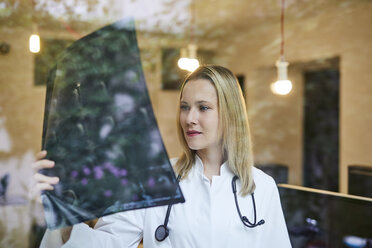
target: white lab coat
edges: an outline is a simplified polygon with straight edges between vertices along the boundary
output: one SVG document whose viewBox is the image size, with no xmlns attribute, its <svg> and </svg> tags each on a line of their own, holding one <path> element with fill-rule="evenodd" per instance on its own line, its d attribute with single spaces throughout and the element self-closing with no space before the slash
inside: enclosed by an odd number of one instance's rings
<svg viewBox="0 0 372 248">
<path fill-rule="evenodd" d="M 281 206 L 277 187 L 273 179 L 258 169 L 253 169 L 254 180 L 256 184 L 255 197 L 257 216 L 257 222 L 264 218 L 265 224 L 252 228 L 244 226 L 239 217 L 236 207 L 232 190 L 231 182 L 234 175 L 225 162 L 221 167 L 219 176 L 213 176 L 212 183 L 203 175 L 203 165 L 201 159 L 196 155 L 196 161 L 188 177 L 180 182 L 180 186 L 184 195 L 186 203 L 176 204 L 172 207 L 168 225 L 170 232 L 168 238 L 161 242 L 157 241 L 154 236 L 156 228 L 164 222 L 167 206 L 158 207 L 122 212 L 100 218 L 93 230 L 85 224 L 74 225 L 69 241 L 62 247 L 66 248 L 75 247 L 127 247 L 136 248 L 143 237 L 144 247 L 162 247 L 183 248 L 188 247 L 203 248 L 215 247 L 213 248 L 239 247 L 262 248 L 271 247 L 286 248 L 291 246 Z M 40 247 L 54 248 L 62 246 L 61 237 L 59 230 L 49 231 L 45 233 Z M 242 215 L 246 215 L 249 220 L 253 222 L 253 207 L 251 195 L 242 198 L 238 196 L 239 205 Z M 238 179 L 236 188 L 240 190 L 240 184 Z"/>
</svg>

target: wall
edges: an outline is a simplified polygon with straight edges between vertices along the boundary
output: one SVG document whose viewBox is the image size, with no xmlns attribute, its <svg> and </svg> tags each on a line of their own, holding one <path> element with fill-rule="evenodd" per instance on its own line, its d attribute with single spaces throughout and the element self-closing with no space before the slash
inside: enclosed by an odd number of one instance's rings
<svg viewBox="0 0 372 248">
<path fill-rule="evenodd" d="M 340 56 L 340 175 L 340 192 L 347 193 L 347 166 L 351 164 L 359 164 L 372 165 L 372 154 L 369 149 L 372 145 L 372 134 L 370 130 L 372 123 L 372 115 L 370 111 L 372 104 L 372 85 L 370 81 L 372 74 L 372 49 L 371 45 L 372 35 L 372 1 L 354 1 L 346 5 L 341 3 L 326 9 L 320 10 L 310 18 L 302 20 L 291 18 L 285 21 L 286 41 L 285 46 L 286 60 L 293 64 L 335 57 Z M 238 41 L 235 37 L 231 37 L 225 43 L 234 48 L 232 52 L 226 56 L 226 62 L 235 72 L 247 74 L 248 83 L 246 90 L 249 115 L 251 119 L 255 144 L 256 159 L 263 162 L 278 162 L 288 164 L 292 171 L 289 176 L 290 183 L 301 185 L 302 173 L 302 124 L 303 80 L 300 72 L 289 66 L 289 76 L 294 82 L 294 88 L 292 93 L 285 97 L 275 96 L 269 91 L 269 84 L 275 80 L 274 62 L 278 59 L 280 39 L 279 33 L 280 29 L 279 22 L 274 24 L 269 23 L 260 25 L 241 34 Z"/>
<path fill-rule="evenodd" d="M 29 190 L 33 188 L 33 173 L 31 169 L 31 164 L 34 160 L 34 154 L 41 148 L 41 141 L 43 109 L 45 98 L 45 87 L 34 87 L 33 82 L 33 55 L 28 52 L 28 40 L 29 34 L 23 30 L 17 29 L 0 29 L 0 33 L 1 41 L 5 41 L 11 45 L 10 53 L 0 56 L 0 135 L 0 176 L 3 176 L 6 172 L 10 174 L 10 181 L 8 194 L 14 201 L 23 202 L 26 200 L 30 200 L 29 204 L 21 204 L 13 208 L 9 207 L 0 207 L 0 218 L 7 221 L 2 224 L 6 223 L 5 232 L 0 234 L 0 245 L 2 247 L 28 247 L 28 240 L 27 233 L 33 219 L 42 217 L 42 213 L 39 205 L 35 203 L 35 195 Z M 2 232 L 5 230 L 0 228 Z"/>
<path fill-rule="evenodd" d="M 372 54 L 370 42 L 372 35 L 372 3 L 368 1 L 356 1 L 346 6 L 340 4 L 334 7 L 320 11 L 310 18 L 300 21 L 292 17 L 286 20 L 286 59 L 293 64 L 339 56 L 341 60 L 340 67 L 341 76 L 340 157 L 340 170 L 341 192 L 347 192 L 347 164 L 372 164 L 372 155 L 369 150 L 372 145 L 372 134 L 368 131 L 372 124 L 372 116 L 369 111 L 372 101 L 370 94 L 372 87 L 370 82 L 372 63 L 370 59 Z M 290 183 L 302 185 L 302 70 L 290 68 L 290 76 L 295 83 L 293 91 L 288 97 L 272 96 L 268 86 L 275 78 L 274 62 L 278 58 L 279 46 L 279 23 L 266 22 L 248 30 L 237 30 L 234 36 L 228 36 L 222 44 L 205 42 L 204 46 L 214 49 L 218 52 L 218 63 L 230 67 L 234 72 L 246 75 L 246 97 L 255 146 L 256 162 L 274 162 L 288 164 L 290 168 Z M 45 88 L 33 86 L 33 56 L 27 51 L 29 30 L 0 28 L 0 39 L 12 45 L 9 55 L 0 55 L 0 132 L 1 136 L 0 155 L 0 174 L 12 170 L 12 183 L 21 181 L 26 185 L 32 182 L 31 177 L 32 173 L 29 167 L 41 145 L 41 134 L 45 93 Z M 177 105 L 178 91 L 161 91 L 161 59 L 160 48 L 171 45 L 179 47 L 181 39 L 170 41 L 165 38 L 152 41 L 153 37 L 139 36 L 140 47 L 149 51 L 143 62 L 150 95 L 164 141 L 170 157 L 175 157 L 181 152 L 176 133 L 175 120 Z M 26 195 L 27 191 L 21 184 L 11 187 L 15 194 Z M 20 168 L 23 172 L 17 173 Z M 152 59 L 149 63 L 148 56 Z"/>
</svg>

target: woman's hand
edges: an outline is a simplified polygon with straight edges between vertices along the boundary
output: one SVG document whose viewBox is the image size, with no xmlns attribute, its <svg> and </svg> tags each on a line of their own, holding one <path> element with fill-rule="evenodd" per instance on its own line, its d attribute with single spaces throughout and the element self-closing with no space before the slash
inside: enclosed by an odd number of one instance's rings
<svg viewBox="0 0 372 248">
<path fill-rule="evenodd" d="M 59 182 L 59 178 L 57 177 L 52 177 L 46 176 L 38 172 L 39 170 L 44 169 L 52 168 L 55 166 L 55 162 L 50 160 L 45 159 L 46 155 L 47 155 L 47 151 L 43 151 L 39 152 L 36 156 L 36 160 L 32 165 L 32 167 L 34 171 L 34 177 L 36 180 L 36 187 L 39 192 L 42 190 L 52 190 L 54 189 L 53 185 L 57 184 Z M 72 230 L 72 226 L 70 226 L 60 229 L 60 230 L 63 243 L 65 243 L 69 240 Z"/>
<path fill-rule="evenodd" d="M 39 152 L 36 156 L 36 160 L 32 165 L 32 167 L 34 171 L 34 177 L 36 181 L 36 187 L 38 191 L 47 190 L 52 190 L 54 189 L 53 185 L 57 184 L 59 182 L 59 178 L 57 177 L 52 177 L 46 176 L 38 172 L 39 170 L 44 169 L 52 168 L 55 166 L 55 162 L 50 160 L 45 159 L 46 155 L 47 155 L 47 151 L 43 151 Z"/>
</svg>

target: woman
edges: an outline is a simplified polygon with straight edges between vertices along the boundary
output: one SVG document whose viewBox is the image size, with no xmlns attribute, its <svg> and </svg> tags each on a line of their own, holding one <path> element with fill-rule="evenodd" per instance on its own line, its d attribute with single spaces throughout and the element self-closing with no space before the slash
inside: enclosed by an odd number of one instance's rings
<svg viewBox="0 0 372 248">
<path fill-rule="evenodd" d="M 172 161 L 176 174 L 181 176 L 180 186 L 187 202 L 180 204 L 175 204 L 170 211 L 169 221 L 166 225 L 169 231 L 169 236 L 162 236 L 163 241 L 158 241 L 155 235 L 158 226 L 164 224 L 167 210 L 166 206 L 123 212 L 99 218 L 94 230 L 83 224 L 61 230 L 46 232 L 40 247 L 59 247 L 64 243 L 64 247 L 137 247 L 142 238 L 145 247 L 291 247 L 276 185 L 273 179 L 259 170 L 253 167 L 253 160 L 248 121 L 243 96 L 235 76 L 225 67 L 210 65 L 200 67 L 188 76 L 182 85 L 177 120 L 178 134 L 184 151 L 177 161 Z M 50 190 L 60 179 L 47 177 L 37 173 L 38 189 Z M 44 159 L 46 152 L 40 152 L 38 161 L 34 165 L 35 169 L 51 168 L 55 163 Z M 232 185 L 236 185 L 238 195 L 234 197 Z"/>
</svg>

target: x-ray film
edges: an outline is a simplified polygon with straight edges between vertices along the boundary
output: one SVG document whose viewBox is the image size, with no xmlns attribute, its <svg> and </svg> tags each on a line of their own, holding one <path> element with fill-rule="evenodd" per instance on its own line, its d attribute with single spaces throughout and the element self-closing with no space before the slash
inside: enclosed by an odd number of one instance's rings
<svg viewBox="0 0 372 248">
<path fill-rule="evenodd" d="M 50 73 L 48 80 L 43 133 L 43 149 L 48 151 L 47 158 L 56 162 L 55 168 L 42 170 L 42 173 L 49 176 L 58 176 L 61 180 L 52 191 L 43 191 L 42 197 L 47 227 L 53 229 L 71 225 L 121 211 L 178 203 L 184 200 L 163 144 L 148 94 L 142 69 L 133 20 L 126 19 L 105 27 L 75 42 L 63 52 L 57 60 L 56 65 Z"/>
</svg>

